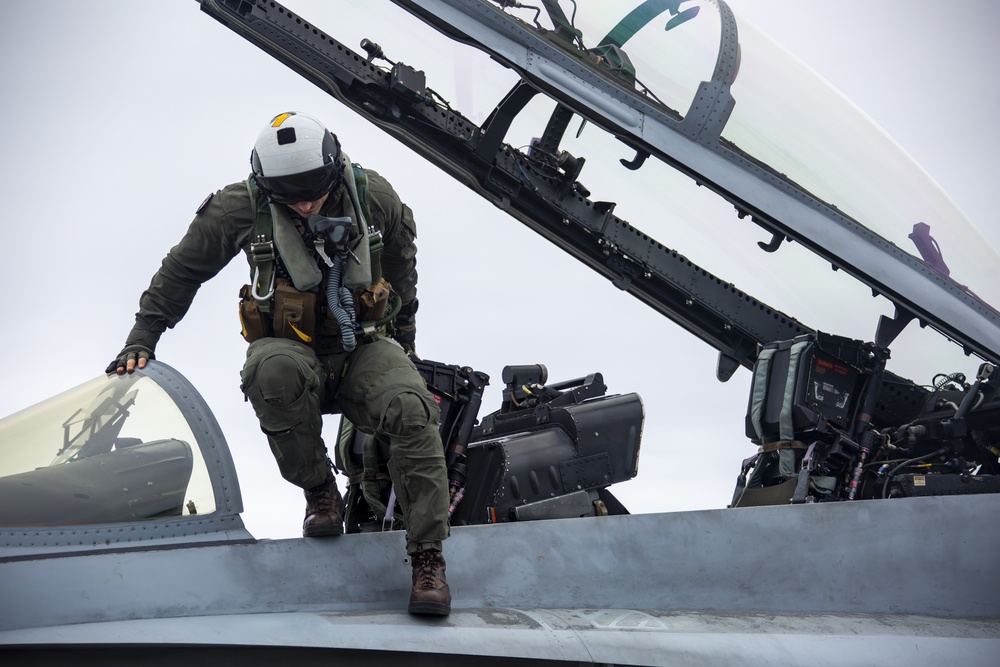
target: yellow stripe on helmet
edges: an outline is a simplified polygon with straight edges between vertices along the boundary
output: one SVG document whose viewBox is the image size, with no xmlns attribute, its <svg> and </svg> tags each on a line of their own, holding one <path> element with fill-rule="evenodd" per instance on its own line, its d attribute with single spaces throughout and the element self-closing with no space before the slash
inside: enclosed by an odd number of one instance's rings
<svg viewBox="0 0 1000 667">
<path fill-rule="evenodd" d="M 279 115 L 272 119 L 271 124 L 272 127 L 280 127 L 281 125 L 286 119 L 295 114 L 294 112 L 287 112 Z"/>
</svg>

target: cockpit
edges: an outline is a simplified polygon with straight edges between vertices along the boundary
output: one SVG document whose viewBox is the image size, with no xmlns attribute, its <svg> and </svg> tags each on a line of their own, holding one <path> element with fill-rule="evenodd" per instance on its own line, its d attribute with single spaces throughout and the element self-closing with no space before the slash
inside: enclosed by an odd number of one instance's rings
<svg viewBox="0 0 1000 667">
<path fill-rule="evenodd" d="M 55 546 L 61 543 L 103 547 L 113 542 L 211 532 L 213 523 L 233 527 L 240 522 L 241 499 L 229 451 L 217 422 L 194 388 L 171 367 L 152 361 L 146 369 L 126 376 L 101 376 L 0 420 L 0 546 Z M 126 534 L 115 524 L 131 524 Z M 74 526 L 87 526 L 91 529 L 76 531 Z"/>
</svg>

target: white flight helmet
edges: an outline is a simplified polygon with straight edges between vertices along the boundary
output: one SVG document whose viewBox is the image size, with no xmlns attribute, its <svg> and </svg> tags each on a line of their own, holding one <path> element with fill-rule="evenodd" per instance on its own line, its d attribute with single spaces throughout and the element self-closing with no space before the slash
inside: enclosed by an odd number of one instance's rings
<svg viewBox="0 0 1000 667">
<path fill-rule="evenodd" d="M 329 132 L 322 123 L 309 115 L 293 112 L 286 112 L 277 116 L 260 132 L 251 155 L 252 172 L 259 187 L 273 200 L 279 203 L 288 204 L 319 199 L 337 185 L 344 169 L 344 160 L 337 137 Z"/>
</svg>

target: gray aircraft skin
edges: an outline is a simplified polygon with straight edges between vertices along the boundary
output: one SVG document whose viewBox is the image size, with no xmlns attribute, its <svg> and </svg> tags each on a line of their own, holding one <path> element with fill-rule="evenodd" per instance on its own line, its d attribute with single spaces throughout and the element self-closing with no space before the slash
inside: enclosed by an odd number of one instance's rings
<svg viewBox="0 0 1000 667">
<path fill-rule="evenodd" d="M 445 619 L 418 618 L 404 612 L 411 579 L 401 531 L 365 532 L 329 539 L 256 540 L 244 527 L 240 487 L 228 444 L 209 407 L 180 372 L 157 360 L 127 377 L 104 376 L 0 421 L 0 642 L 5 665 L 71 661 L 81 664 L 214 662 L 327 664 L 872 665 L 995 665 L 1000 651 L 1000 534 L 991 521 L 1000 511 L 1000 494 L 992 488 L 1000 423 L 992 364 L 1000 362 L 1000 314 L 954 280 L 721 138 L 734 103 L 729 88 L 739 70 L 739 33 L 726 3 L 717 2 L 721 34 L 716 67 L 683 119 L 571 52 L 559 34 L 547 34 L 495 2 L 480 0 L 393 0 L 404 10 L 517 71 L 523 80 L 481 127 L 435 104 L 412 105 L 415 92 L 425 93 L 416 69 L 396 68 L 393 75 L 371 65 L 378 50 L 356 55 L 273 2 L 199 0 L 203 10 L 295 69 L 451 175 L 720 351 L 718 378 L 756 366 L 766 344 L 807 334 L 811 328 L 780 312 L 764 325 L 734 304 L 764 305 L 718 280 L 696 290 L 677 275 L 691 264 L 669 265 L 662 245 L 613 215 L 614 204 L 590 201 L 565 162 L 550 183 L 528 189 L 508 173 L 532 174 L 523 153 L 503 144 L 505 127 L 535 93 L 545 95 L 637 151 L 632 168 L 655 156 L 705 184 L 775 236 L 770 251 L 791 238 L 894 302 L 897 317 L 880 321 L 875 339 L 886 347 L 912 319 L 928 326 L 985 361 L 977 380 L 952 396 L 952 412 L 925 420 L 941 441 L 985 443 L 995 457 L 974 474 L 947 475 L 990 490 L 960 495 L 905 493 L 872 490 L 844 502 L 738 502 L 726 509 L 639 515 L 600 511 L 609 482 L 593 482 L 553 500 L 583 498 L 587 512 L 542 501 L 491 524 L 454 525 L 445 549 L 454 611 Z M 675 28 L 695 17 L 677 2 L 637 2 L 631 25 L 636 30 L 661 14 Z M 581 396 L 578 406 L 623 405 L 638 411 L 630 461 L 638 456 L 643 404 L 636 396 Z M 507 447 L 524 435 L 491 433 L 497 419 L 474 435 L 478 448 Z M 606 60 L 628 50 L 628 29 L 602 41 Z M 432 133 L 413 119 L 424 112 L 444 118 Z M 354 69 L 337 70 L 324 49 L 339 53 Z M 900 409 L 879 399 L 877 420 Z"/>
<path fill-rule="evenodd" d="M 937 664 L 946 659 L 967 665 L 993 665 L 1000 640 L 1000 608 L 991 556 L 1000 544 L 996 531 L 979 529 L 976 519 L 1000 510 L 1000 495 L 912 498 L 623 516 L 586 517 L 455 527 L 445 551 L 459 566 L 448 573 L 455 607 L 447 619 L 413 618 L 402 608 L 410 587 L 401 531 L 347 535 L 336 539 L 255 540 L 242 526 L 240 490 L 226 442 L 206 403 L 183 377 L 163 362 L 154 362 L 127 378 L 103 377 L 4 420 L 4 436 L 25 422 L 47 422 L 58 435 L 72 419 L 50 419 L 83 400 L 84 430 L 129 412 L 123 432 L 156 431 L 177 415 L 183 422 L 171 432 L 193 446 L 186 478 L 202 476 L 208 495 L 191 483 L 183 499 L 196 497 L 199 513 L 99 523 L 80 517 L 74 525 L 57 525 L 60 512 L 81 502 L 78 491 L 65 487 L 43 489 L 56 501 L 46 510 L 30 488 L 19 493 L 32 507 L 15 509 L 4 478 L 0 478 L 4 518 L 21 511 L 36 514 L 0 531 L 0 641 L 7 665 L 68 660 L 83 664 L 107 664 L 136 659 L 163 665 L 180 660 L 357 664 L 580 664 L 662 665 L 731 664 Z M 168 455 L 146 460 L 140 489 L 117 486 L 94 487 L 84 504 L 106 514 L 115 506 L 141 506 L 140 498 L 161 497 L 174 471 L 153 469 L 178 457 Z M 148 436 L 137 448 L 161 442 Z M 130 453 L 126 445 L 107 457 Z"/>
</svg>

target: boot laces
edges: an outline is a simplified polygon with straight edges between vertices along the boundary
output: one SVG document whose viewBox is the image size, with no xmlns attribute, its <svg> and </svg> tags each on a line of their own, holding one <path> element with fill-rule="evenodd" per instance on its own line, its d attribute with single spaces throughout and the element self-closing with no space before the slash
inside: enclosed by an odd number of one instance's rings
<svg viewBox="0 0 1000 667">
<path fill-rule="evenodd" d="M 319 513 L 330 513 L 332 506 L 332 501 L 331 484 L 328 482 L 319 486 L 306 490 L 307 503 L 309 507 Z"/>
<path fill-rule="evenodd" d="M 434 552 L 421 552 L 413 556 L 413 567 L 416 580 L 415 584 L 418 588 L 427 589 L 434 589 L 437 579 L 436 574 L 438 562 Z"/>
</svg>

